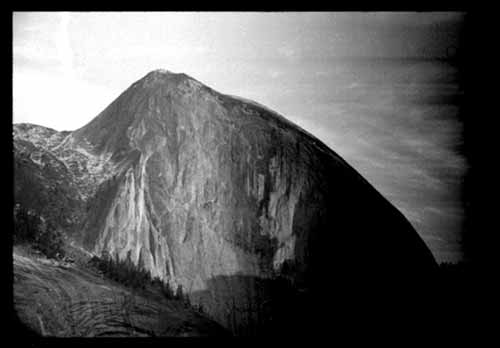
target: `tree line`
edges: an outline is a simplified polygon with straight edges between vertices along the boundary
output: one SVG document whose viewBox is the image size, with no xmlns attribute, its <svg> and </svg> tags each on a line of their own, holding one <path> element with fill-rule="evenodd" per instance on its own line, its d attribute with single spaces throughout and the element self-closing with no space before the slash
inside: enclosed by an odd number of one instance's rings
<svg viewBox="0 0 500 348">
<path fill-rule="evenodd" d="M 89 262 L 106 276 L 106 277 L 126 286 L 136 290 L 144 290 L 151 288 L 158 291 L 165 298 L 169 300 L 174 300 L 182 302 L 186 307 L 190 307 L 201 313 L 205 313 L 200 305 L 192 305 L 189 297 L 184 291 L 183 287 L 179 284 L 175 291 L 168 281 L 163 281 L 157 277 L 151 277 L 150 272 L 143 267 L 138 267 L 128 258 L 121 260 L 117 257 L 111 257 L 108 253 L 104 253 L 101 257 L 94 256 Z"/>
</svg>

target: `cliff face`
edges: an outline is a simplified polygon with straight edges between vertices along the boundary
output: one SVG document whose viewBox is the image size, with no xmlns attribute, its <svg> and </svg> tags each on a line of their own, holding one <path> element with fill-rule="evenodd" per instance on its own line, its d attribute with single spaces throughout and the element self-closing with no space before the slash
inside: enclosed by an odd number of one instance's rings
<svg viewBox="0 0 500 348">
<path fill-rule="evenodd" d="M 86 248 L 97 254 L 105 251 L 122 259 L 128 258 L 176 287 L 180 284 L 194 303 L 201 304 L 211 316 L 237 334 L 261 333 L 274 328 L 287 299 L 298 304 L 326 294 L 325 280 L 335 281 L 336 285 L 328 291 L 344 292 L 363 287 L 376 279 L 415 278 L 435 268 L 435 262 L 430 252 L 406 219 L 347 163 L 318 140 L 277 114 L 255 103 L 216 92 L 184 74 L 154 71 L 132 85 L 89 124 L 59 139 L 50 150 L 68 169 L 87 209 L 82 225 L 80 239 Z M 297 309 L 294 318 L 304 321 L 301 312 Z"/>
</svg>

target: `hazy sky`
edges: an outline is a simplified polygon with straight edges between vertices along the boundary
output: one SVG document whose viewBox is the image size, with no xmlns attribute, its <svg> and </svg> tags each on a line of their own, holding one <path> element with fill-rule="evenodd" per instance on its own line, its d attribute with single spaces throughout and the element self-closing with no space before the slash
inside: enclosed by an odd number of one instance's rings
<svg viewBox="0 0 500 348">
<path fill-rule="evenodd" d="M 128 87 L 151 70 L 160 68 L 186 73 L 220 92 L 252 99 L 273 109 L 313 133 L 349 162 L 406 215 L 440 261 L 461 259 L 460 230 L 464 216 L 459 194 L 461 181 L 467 167 L 466 161 L 456 149 L 462 140 L 462 126 L 457 114 L 456 97 L 463 93 L 458 83 L 459 71 L 448 59 L 460 52 L 459 37 L 465 15 L 458 13 L 131 13 L 55 13 L 14 13 L 13 18 L 13 112 L 13 121 L 34 123 L 61 130 L 74 130 L 86 124 Z"/>
</svg>

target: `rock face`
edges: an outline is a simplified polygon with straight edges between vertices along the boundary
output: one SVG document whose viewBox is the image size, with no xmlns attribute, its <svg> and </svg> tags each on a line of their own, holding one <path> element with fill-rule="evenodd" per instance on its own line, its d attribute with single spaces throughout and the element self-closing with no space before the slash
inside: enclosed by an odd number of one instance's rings
<svg viewBox="0 0 500 348">
<path fill-rule="evenodd" d="M 64 165 L 86 208 L 79 239 L 86 249 L 98 255 L 105 251 L 122 259 L 128 258 L 176 287 L 180 284 L 194 303 L 198 303 L 216 320 L 237 334 L 277 333 L 282 328 L 297 327 L 315 329 L 309 310 L 332 297 L 349 294 L 388 294 L 395 284 L 412 284 L 424 278 L 437 267 L 431 253 L 404 216 L 339 156 L 318 140 L 276 113 L 254 102 L 218 93 L 186 75 L 159 70 L 150 73 L 130 87 L 86 126 L 67 134 L 52 134 L 42 146 Z"/>
</svg>

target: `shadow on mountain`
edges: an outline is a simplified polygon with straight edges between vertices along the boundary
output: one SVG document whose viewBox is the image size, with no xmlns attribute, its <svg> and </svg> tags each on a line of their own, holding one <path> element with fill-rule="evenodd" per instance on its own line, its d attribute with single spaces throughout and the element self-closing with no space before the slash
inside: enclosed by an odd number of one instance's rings
<svg viewBox="0 0 500 348">
<path fill-rule="evenodd" d="M 255 230 L 254 246 L 265 245 L 267 248 L 254 248 L 247 251 L 259 256 L 261 276 L 254 276 L 243 273 L 247 268 L 245 256 L 239 258 L 241 274 L 215 276 L 206 281 L 206 290 L 190 293 L 194 303 L 200 304 L 206 313 L 238 336 L 271 335 L 305 336 L 322 334 L 329 335 L 332 331 L 369 330 L 422 330 L 421 322 L 431 325 L 440 313 L 439 288 L 438 266 L 430 251 L 408 220 L 364 179 L 347 165 L 341 167 L 326 156 L 318 165 L 314 173 L 332 173 L 327 183 L 320 176 L 311 178 L 315 189 L 303 190 L 294 208 L 292 234 L 295 240 L 291 257 L 279 261 L 280 267 L 274 265 L 276 252 L 282 247 L 276 238 Z M 270 194 L 266 185 L 263 195 L 264 199 Z"/>
<path fill-rule="evenodd" d="M 301 196 L 297 203 L 293 218 L 294 258 L 284 260 L 278 268 L 273 266 L 273 256 L 281 245 L 273 238 L 263 242 L 270 250 L 256 251 L 261 260 L 267 260 L 267 267 L 261 267 L 266 275 L 262 277 L 240 274 L 215 276 L 206 282 L 206 290 L 189 294 L 214 319 L 238 336 L 278 336 L 283 334 L 289 336 L 330 335 L 334 332 L 361 332 L 377 330 L 401 330 L 417 333 L 422 329 L 422 323 L 432 326 L 444 317 L 439 308 L 447 302 L 439 295 L 442 287 L 439 277 L 439 268 L 430 251 L 406 218 L 362 178 L 349 171 L 338 170 L 333 172 L 339 177 L 331 179 L 346 185 L 337 186 L 335 191 L 326 185 L 322 196 L 313 190 Z M 269 256 L 263 258 L 262 251 Z"/>
<path fill-rule="evenodd" d="M 281 336 L 285 337 L 328 336 L 336 333 L 357 332 L 362 333 L 366 330 L 418 330 L 422 320 L 427 324 L 432 325 L 433 318 L 430 297 L 421 287 L 411 288 L 406 284 L 399 285 L 394 282 L 389 286 L 382 286 L 376 282 L 368 285 L 366 280 L 346 284 L 346 279 L 337 278 L 333 275 L 324 278 L 323 282 L 311 287 L 303 287 L 284 277 L 272 278 L 264 278 L 242 275 L 231 276 L 216 276 L 208 281 L 206 290 L 194 292 L 189 295 L 203 306 L 204 310 L 212 312 L 210 316 L 238 336 Z"/>
</svg>

